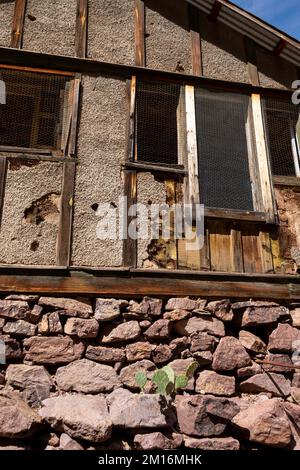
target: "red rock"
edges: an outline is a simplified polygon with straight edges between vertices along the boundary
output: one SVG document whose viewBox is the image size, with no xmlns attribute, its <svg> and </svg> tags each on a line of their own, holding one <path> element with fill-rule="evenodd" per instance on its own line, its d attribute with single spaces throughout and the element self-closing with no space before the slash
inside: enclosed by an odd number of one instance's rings
<svg viewBox="0 0 300 470">
<path fill-rule="evenodd" d="M 241 328 L 248 327 L 252 327 L 260 325 L 268 325 L 277 322 L 281 316 L 288 315 L 289 313 L 288 309 L 284 307 L 278 306 L 273 306 L 269 307 L 248 307 L 242 315 L 241 322 Z"/>
<path fill-rule="evenodd" d="M 85 357 L 96 362 L 105 363 L 110 363 L 123 362 L 125 359 L 125 351 L 120 348 L 116 348 L 100 346 L 93 346 L 89 345 L 86 350 Z"/>
<path fill-rule="evenodd" d="M 80 300 L 76 299 L 65 298 L 47 297 L 40 297 L 39 301 L 39 305 L 47 307 L 51 309 L 62 311 L 58 313 L 64 314 L 67 316 L 77 316 L 81 318 L 89 318 L 93 313 L 92 307 L 90 301 L 85 299 Z"/>
<path fill-rule="evenodd" d="M 191 339 L 191 349 L 190 347 L 191 352 L 204 351 L 213 351 L 216 341 L 215 337 L 210 335 L 206 333 L 194 333 L 196 334 L 192 334 Z"/>
<path fill-rule="evenodd" d="M 105 343 L 123 342 L 136 339 L 140 336 L 141 330 L 138 321 L 127 321 L 129 322 L 122 323 L 116 326 L 110 325 L 100 328 L 100 339 L 99 337 L 100 342 Z"/>
<path fill-rule="evenodd" d="M 70 318 L 66 322 L 64 329 L 64 333 L 72 336 L 76 336 L 80 338 L 93 338 L 97 337 L 99 329 L 99 324 L 97 320 L 93 319 Z"/>
<path fill-rule="evenodd" d="M 263 371 L 260 365 L 254 362 L 253 362 L 248 366 L 244 367 L 237 370 L 237 377 L 241 378 L 245 378 L 262 373 L 263 373 Z"/>
<path fill-rule="evenodd" d="M 220 396 L 230 396 L 234 395 L 235 391 L 235 378 L 218 374 L 213 371 L 206 370 L 206 371 L 201 372 L 196 382 L 196 387 L 195 389 L 197 393 L 206 394 L 210 394 Z"/>
<path fill-rule="evenodd" d="M 171 450 L 176 449 L 182 444 L 183 440 L 182 435 L 174 433 L 168 437 L 160 432 L 152 432 L 154 433 L 142 434 L 136 434 L 134 438 L 134 445 L 136 449 L 143 450 Z"/>
<path fill-rule="evenodd" d="M 244 367 L 251 364 L 251 359 L 244 347 L 239 340 L 233 337 L 226 337 L 221 339 L 217 347 L 213 357 L 213 361 L 212 368 L 218 371 L 230 371 L 235 369 Z"/>
<path fill-rule="evenodd" d="M 288 324 L 279 324 L 275 330 L 274 329 L 269 338 L 268 350 L 272 352 L 279 352 L 290 353 L 296 350 L 295 345 L 293 345 L 296 341 L 300 341 L 300 330 L 293 327 Z"/>
<path fill-rule="evenodd" d="M 36 326 L 30 323 L 23 320 L 19 320 L 15 321 L 7 321 L 3 328 L 3 333 L 13 335 L 19 336 L 26 337 L 34 336 L 36 334 L 36 330 L 37 330 Z"/>
<path fill-rule="evenodd" d="M 197 301 L 192 300 L 187 297 L 183 298 L 173 298 L 169 299 L 165 308 L 168 311 L 176 310 L 178 309 L 183 310 L 187 310 L 192 311 L 198 308 L 198 304 Z"/>
<path fill-rule="evenodd" d="M 205 309 L 221 320 L 227 322 L 232 321 L 233 317 L 233 312 L 231 308 L 231 304 L 229 299 L 224 299 L 226 300 L 215 301 L 209 302 Z"/>
<path fill-rule="evenodd" d="M 160 319 L 153 323 L 144 333 L 144 335 L 147 339 L 156 340 L 166 339 L 169 338 L 171 329 L 171 322 L 168 320 L 164 319 Z"/>
<path fill-rule="evenodd" d="M 286 379 L 283 375 L 272 373 L 263 373 L 261 374 L 255 375 L 249 378 L 240 384 L 240 390 L 245 393 L 259 393 L 263 392 L 270 393 L 275 397 L 288 396 L 291 390 L 291 385 L 290 381 Z"/>
<path fill-rule="evenodd" d="M 104 321 L 102 322 L 110 321 L 120 316 L 121 312 L 121 308 L 128 306 L 128 301 L 124 300 L 108 299 L 97 298 L 96 300 L 95 315 L 95 319 L 99 321 Z"/>
<path fill-rule="evenodd" d="M 240 449 L 240 445 L 239 441 L 231 437 L 209 438 L 204 438 L 198 439 L 185 436 L 184 441 L 185 447 L 189 448 L 202 450 L 209 451 L 234 451 Z"/>
<path fill-rule="evenodd" d="M 290 367 L 279 366 L 275 366 L 270 364 L 264 364 L 263 367 L 265 371 L 279 373 L 290 373 L 293 369 L 293 364 L 288 354 L 274 354 L 270 353 L 266 355 L 265 360 L 271 362 L 282 364 L 285 364 Z"/>
<path fill-rule="evenodd" d="M 162 300 L 160 299 L 151 298 L 146 296 L 147 297 L 144 297 L 141 303 L 135 302 L 136 301 L 131 301 L 129 302 L 128 311 L 136 314 L 143 317 L 147 317 L 149 315 L 155 317 L 157 317 L 161 315 L 162 309 Z"/>
<path fill-rule="evenodd" d="M 128 361 L 128 362 L 132 362 L 145 359 L 150 359 L 152 351 L 152 350 L 156 347 L 147 342 L 135 342 L 137 343 L 133 343 L 126 346 L 126 357 Z"/>
<path fill-rule="evenodd" d="M 223 322 L 215 318 L 207 317 L 192 317 L 192 318 L 185 320 L 178 321 L 173 324 L 173 328 L 176 333 L 180 335 L 185 335 L 189 336 L 195 333 L 207 333 L 214 336 L 221 337 L 225 336 L 225 330 Z"/>
<path fill-rule="evenodd" d="M 0 335 L 0 347 L 3 342 L 5 346 L 5 360 L 8 361 L 20 359 L 24 356 L 23 355 L 20 344 L 17 340 L 7 335 Z M 2 354 L 2 349 L 1 352 Z"/>
<path fill-rule="evenodd" d="M 190 318 L 192 314 L 188 311 L 187 310 L 177 309 L 178 310 L 169 311 L 165 312 L 163 316 L 164 319 L 167 319 L 171 321 L 176 321 L 183 320 L 187 318 Z"/>
<path fill-rule="evenodd" d="M 0 300 L 0 317 L 8 318 L 18 320 L 24 320 L 29 312 L 30 312 L 30 310 L 28 302 L 19 300 Z"/>
<path fill-rule="evenodd" d="M 191 356 L 191 358 L 185 359 L 177 359 L 169 363 L 169 365 L 173 370 L 177 376 L 180 375 L 184 375 L 186 372 L 190 364 L 194 362 L 194 360 Z M 191 391 L 194 391 L 195 385 L 195 376 L 193 376 L 189 378 L 187 386 L 179 390 Z"/>
<path fill-rule="evenodd" d="M 41 337 L 38 336 L 26 339 L 23 342 L 25 352 L 25 359 L 36 364 L 63 364 L 68 363 L 80 358 L 84 352 L 84 348 L 83 344 L 79 342 L 77 343 L 68 337 Z"/>
<path fill-rule="evenodd" d="M 136 382 L 136 373 L 140 371 L 145 372 L 149 380 L 152 377 L 153 373 L 156 368 L 152 361 L 146 360 L 141 360 L 123 368 L 120 373 L 120 379 L 123 384 L 127 387 L 134 390 L 138 390 L 139 388 Z"/>
<path fill-rule="evenodd" d="M 248 350 L 256 353 L 260 353 L 265 354 L 267 350 L 267 346 L 266 345 L 259 337 L 247 331 L 243 330 L 242 329 L 239 333 L 239 340 L 244 347 Z"/>
<path fill-rule="evenodd" d="M 164 364 L 172 359 L 173 355 L 172 351 L 169 346 L 164 344 L 159 344 L 152 353 L 152 358 L 155 364 L 160 365 Z"/>
</svg>

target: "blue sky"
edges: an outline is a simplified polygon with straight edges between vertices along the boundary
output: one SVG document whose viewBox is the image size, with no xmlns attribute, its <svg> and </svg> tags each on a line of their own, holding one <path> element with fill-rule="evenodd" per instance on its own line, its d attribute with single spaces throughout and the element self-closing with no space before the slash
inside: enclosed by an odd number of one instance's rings
<svg viewBox="0 0 300 470">
<path fill-rule="evenodd" d="M 299 4 L 299 0 L 232 0 L 233 2 L 254 14 L 260 17 L 269 23 L 286 32 L 290 35 L 300 40 L 300 23 Z"/>
</svg>

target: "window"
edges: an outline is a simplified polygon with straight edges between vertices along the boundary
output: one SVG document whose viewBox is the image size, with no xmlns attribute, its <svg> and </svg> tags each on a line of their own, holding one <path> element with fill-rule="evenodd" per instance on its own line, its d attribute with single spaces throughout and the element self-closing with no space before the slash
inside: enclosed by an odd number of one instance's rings
<svg viewBox="0 0 300 470">
<path fill-rule="evenodd" d="M 137 85 L 136 106 L 136 142 L 137 148 L 136 161 L 174 166 L 178 164 L 178 144 L 177 113 L 180 97 L 181 86 L 175 83 L 139 81 Z"/>
<path fill-rule="evenodd" d="M 294 105 L 291 101 L 271 97 L 264 99 L 264 112 L 268 145 L 273 175 L 278 176 L 300 176 L 299 155 L 300 124 L 299 117 L 299 106 Z"/>
<path fill-rule="evenodd" d="M 59 75 L 7 69 L 0 69 L 0 81 L 5 84 L 6 99 L 3 104 L 0 104 L 0 146 L 17 147 L 32 149 L 47 149 L 51 150 L 60 149 L 63 124 L 64 101 L 70 78 L 63 75 Z"/>
<path fill-rule="evenodd" d="M 200 187 L 200 200 L 207 208 L 218 208 L 245 211 L 254 211 L 252 190 L 250 178 L 249 157 L 250 149 L 248 143 L 247 133 L 251 130 L 247 128 L 250 97 L 245 95 L 196 89 L 195 92 L 198 159 L 199 183 Z"/>
</svg>

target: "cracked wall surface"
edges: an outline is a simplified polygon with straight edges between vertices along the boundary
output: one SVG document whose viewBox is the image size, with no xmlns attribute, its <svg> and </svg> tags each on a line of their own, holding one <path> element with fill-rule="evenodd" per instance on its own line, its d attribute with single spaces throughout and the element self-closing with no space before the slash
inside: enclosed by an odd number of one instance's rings
<svg viewBox="0 0 300 470">
<path fill-rule="evenodd" d="M 10 46 L 11 36 L 12 24 L 14 8 L 14 1 L 10 1 L 9 3 L 4 3 L 0 2 L 0 46 L 2 46 L 6 47 Z"/>
<path fill-rule="evenodd" d="M 88 44 L 88 57 L 103 61 L 112 62 L 130 65 L 134 65 L 135 57 L 135 43 L 134 20 L 134 0 L 89 0 Z"/>
<path fill-rule="evenodd" d="M 121 164 L 124 160 L 127 110 L 126 89 L 125 81 L 101 77 L 95 78 L 86 76 L 83 80 L 83 89 L 82 108 L 78 141 L 78 154 L 79 162 L 76 173 L 75 199 L 73 231 L 72 264 L 77 265 L 102 266 L 120 266 L 122 262 L 122 241 L 106 240 L 99 240 L 96 236 L 96 230 L 99 219 L 97 215 L 97 205 L 104 203 L 117 205 L 119 196 L 123 196 L 123 182 L 121 176 Z"/>
<path fill-rule="evenodd" d="M 192 69 L 191 44 L 189 28 L 187 3 L 177 0 L 161 0 L 158 2 L 154 0 L 145 0 L 146 10 L 146 63 L 149 68 L 190 73 Z"/>
<path fill-rule="evenodd" d="M 24 26 L 23 45 L 24 49 L 47 53 L 63 55 L 75 55 L 75 32 L 76 10 L 77 0 L 27 0 L 27 7 L 25 17 Z"/>
<path fill-rule="evenodd" d="M 40 162 L 33 166 L 22 165 L 18 168 L 8 165 L 0 240 L 0 264 L 51 265 L 56 264 L 56 242 L 58 227 L 58 211 L 62 180 L 62 165 L 56 163 Z M 36 207 L 35 212 L 40 215 L 38 221 L 35 216 L 29 217 L 30 209 Z M 47 194 L 52 200 L 52 207 L 47 200 Z"/>
</svg>

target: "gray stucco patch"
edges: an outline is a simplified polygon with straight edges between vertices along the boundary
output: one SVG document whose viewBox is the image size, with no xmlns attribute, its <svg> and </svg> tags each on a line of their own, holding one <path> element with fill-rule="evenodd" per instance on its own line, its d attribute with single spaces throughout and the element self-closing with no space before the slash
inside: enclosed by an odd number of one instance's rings
<svg viewBox="0 0 300 470">
<path fill-rule="evenodd" d="M 245 51 L 243 37 L 238 33 L 218 22 L 211 22 L 205 15 L 201 14 L 201 23 L 200 21 L 202 50 L 203 72 L 204 76 L 209 78 L 239 82 L 248 82 L 247 70 L 245 56 Z"/>
<path fill-rule="evenodd" d="M 0 239 L 0 264 L 51 265 L 56 263 L 56 253 L 57 223 L 58 217 L 48 218 L 37 223 L 34 219 L 31 221 L 25 217 L 26 209 L 30 209 L 34 201 L 45 198 L 46 194 L 52 194 L 53 201 L 58 203 L 61 191 L 62 177 L 62 164 L 41 162 L 36 165 L 30 167 L 23 165 L 19 167 L 8 167 Z"/>
<path fill-rule="evenodd" d="M 23 48 L 39 52 L 66 55 L 75 55 L 75 33 L 76 11 L 77 0 L 27 0 L 27 6 L 24 25 Z"/>
<path fill-rule="evenodd" d="M 10 45 L 12 25 L 13 16 L 14 8 L 14 1 L 10 1 L 9 3 L 0 3 L 0 46 L 4 46 L 7 47 Z"/>
<path fill-rule="evenodd" d="M 134 64 L 135 52 L 134 21 L 134 0 L 89 0 L 88 46 L 88 57 L 97 59 L 103 61 L 132 65 Z"/>
<path fill-rule="evenodd" d="M 111 203 L 118 204 L 118 198 L 123 195 L 123 182 L 121 176 L 121 164 L 124 160 L 127 110 L 125 82 L 116 79 L 84 77 L 81 120 L 78 143 L 78 153 L 79 163 L 77 167 L 74 215 L 73 236 L 72 265 L 104 266 L 120 266 L 122 262 L 122 241 L 99 240 L 96 236 L 96 230 L 99 220 L 94 209 L 101 203 Z"/>
<path fill-rule="evenodd" d="M 259 47 L 257 47 L 257 61 L 259 73 L 260 84 L 265 87 L 276 88 L 291 88 L 291 85 L 294 80 L 297 80 L 297 72 L 296 67 L 292 64 L 280 58 L 275 56 Z"/>
<path fill-rule="evenodd" d="M 158 2 L 154 0 L 145 0 L 146 10 L 146 65 L 150 68 L 171 71 L 179 71 L 187 73 L 191 73 L 192 68 L 191 49 L 191 43 L 189 30 L 188 13 L 187 3 L 179 0 L 161 0 Z"/>
</svg>

